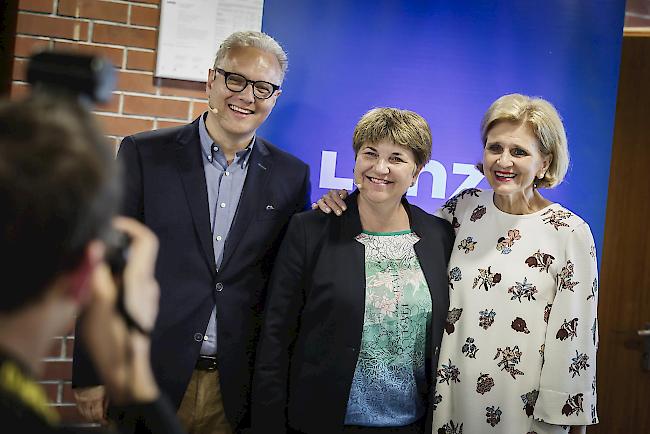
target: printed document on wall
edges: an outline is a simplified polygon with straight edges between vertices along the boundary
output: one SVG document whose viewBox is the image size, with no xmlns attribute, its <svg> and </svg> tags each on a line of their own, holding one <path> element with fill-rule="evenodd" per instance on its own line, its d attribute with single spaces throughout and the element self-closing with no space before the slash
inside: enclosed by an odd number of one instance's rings
<svg viewBox="0 0 650 434">
<path fill-rule="evenodd" d="M 219 46 L 226 37 L 235 31 L 248 30 L 261 31 L 264 0 L 162 0 L 155 76 L 159 77 L 206 82 L 208 70 L 213 66 L 214 57 Z"/>
</svg>

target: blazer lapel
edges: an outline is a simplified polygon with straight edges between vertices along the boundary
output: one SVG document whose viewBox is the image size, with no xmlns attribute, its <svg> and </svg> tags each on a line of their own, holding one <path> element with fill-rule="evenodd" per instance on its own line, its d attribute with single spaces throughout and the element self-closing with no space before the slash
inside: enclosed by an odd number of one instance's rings
<svg viewBox="0 0 650 434">
<path fill-rule="evenodd" d="M 207 265 L 213 274 L 215 273 L 215 262 L 210 223 L 208 199 L 204 168 L 202 162 L 198 129 L 198 119 L 181 131 L 176 142 L 176 162 L 192 217 L 194 228 L 201 245 Z"/>
<path fill-rule="evenodd" d="M 262 141 L 256 138 L 249 160 L 248 170 L 235 216 L 225 244 L 222 262 L 220 269 L 226 267 L 235 250 L 240 243 L 244 234 L 250 227 L 253 218 L 262 205 L 267 191 L 267 180 L 272 170 L 272 161 L 267 147 Z"/>
</svg>

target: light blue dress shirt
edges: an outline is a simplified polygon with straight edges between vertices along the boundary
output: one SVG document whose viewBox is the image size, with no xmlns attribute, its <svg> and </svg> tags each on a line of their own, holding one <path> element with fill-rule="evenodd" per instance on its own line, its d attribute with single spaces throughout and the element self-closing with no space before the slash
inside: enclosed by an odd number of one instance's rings
<svg viewBox="0 0 650 434">
<path fill-rule="evenodd" d="M 248 169 L 249 158 L 255 141 L 254 136 L 248 147 L 236 153 L 234 160 L 229 165 L 220 146 L 214 142 L 208 133 L 205 123 L 205 114 L 199 119 L 199 132 L 208 196 L 212 239 L 216 270 L 218 271 L 223 258 L 224 247 L 238 206 Z M 217 351 L 217 325 L 216 318 L 217 314 L 216 303 L 213 308 L 209 322 L 205 332 L 201 350 L 201 355 L 215 355 Z"/>
</svg>

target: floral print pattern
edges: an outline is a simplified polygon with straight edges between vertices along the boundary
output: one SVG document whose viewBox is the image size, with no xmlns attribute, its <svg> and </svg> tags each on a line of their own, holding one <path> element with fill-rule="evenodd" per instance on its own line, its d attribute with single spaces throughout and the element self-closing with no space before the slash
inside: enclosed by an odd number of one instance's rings
<svg viewBox="0 0 650 434">
<path fill-rule="evenodd" d="M 510 287 L 508 290 L 508 293 L 512 294 L 511 300 L 517 299 L 521 303 L 522 297 L 529 301 L 536 300 L 534 295 L 538 292 L 535 286 L 527 281 L 527 277 L 524 277 L 523 282 L 515 282 L 515 285 Z"/>
<path fill-rule="evenodd" d="M 441 395 L 433 416 L 433 433 L 525 433 L 548 434 L 566 433 L 570 425 L 586 425 L 597 422 L 595 375 L 596 350 L 598 341 L 596 316 L 598 295 L 597 264 L 593 239 L 588 225 L 575 214 L 557 204 L 553 204 L 535 213 L 524 215 L 509 215 L 494 207 L 493 192 L 474 189 L 451 198 L 438 214 L 454 224 L 457 242 L 449 263 L 450 305 L 437 371 L 436 395 Z"/>
<path fill-rule="evenodd" d="M 488 266 L 487 269 L 478 269 L 479 275 L 475 277 L 474 282 L 472 288 L 480 287 L 487 291 L 501 281 L 501 273 L 493 273 L 491 270 L 491 266 Z"/>
<path fill-rule="evenodd" d="M 534 254 L 528 257 L 525 261 L 527 265 L 531 268 L 538 268 L 540 272 L 544 271 L 549 272 L 549 268 L 552 264 L 555 258 L 551 254 L 543 253 L 538 249 Z"/>
<path fill-rule="evenodd" d="M 497 242 L 496 249 L 503 254 L 509 254 L 512 250 L 514 242 L 521 239 L 520 233 L 518 229 L 509 230 L 506 237 L 500 237 Z"/>
<path fill-rule="evenodd" d="M 502 412 L 499 407 L 491 406 L 486 408 L 486 422 L 493 427 L 497 425 L 500 422 L 501 418 Z"/>
<path fill-rule="evenodd" d="M 458 246 L 458 250 L 463 250 L 465 254 L 467 254 L 473 251 L 476 245 L 476 241 L 473 241 L 472 237 L 467 237 L 466 239 L 462 240 Z"/>
<path fill-rule="evenodd" d="M 453 282 L 457 282 L 461 280 L 462 279 L 462 275 L 461 271 L 459 267 L 455 267 L 449 271 L 449 286 L 452 290 L 454 288 L 453 283 Z"/>
<path fill-rule="evenodd" d="M 487 330 L 494 322 L 496 314 L 496 312 L 492 309 L 491 308 L 489 312 L 487 309 L 480 311 L 479 322 L 479 327 L 481 327 L 485 330 Z"/>
<path fill-rule="evenodd" d="M 468 337 L 466 341 L 461 350 L 463 354 L 467 357 L 472 358 L 476 358 L 476 353 L 478 350 L 478 348 L 474 342 L 474 338 Z"/>
</svg>

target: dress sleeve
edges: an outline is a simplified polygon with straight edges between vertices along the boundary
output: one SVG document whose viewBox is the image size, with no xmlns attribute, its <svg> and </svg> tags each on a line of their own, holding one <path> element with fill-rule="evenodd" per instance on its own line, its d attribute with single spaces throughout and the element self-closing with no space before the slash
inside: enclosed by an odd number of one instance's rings
<svg viewBox="0 0 650 434">
<path fill-rule="evenodd" d="M 574 229 L 568 238 L 565 249 L 566 255 L 565 260 L 556 276 L 556 292 L 548 319 L 548 325 L 544 348 L 543 366 L 541 371 L 540 388 L 533 416 L 547 423 L 561 425 L 586 425 L 598 423 L 596 408 L 596 354 L 598 342 L 597 319 L 598 284 L 597 263 L 593 238 L 588 225 L 584 223 Z"/>
</svg>

